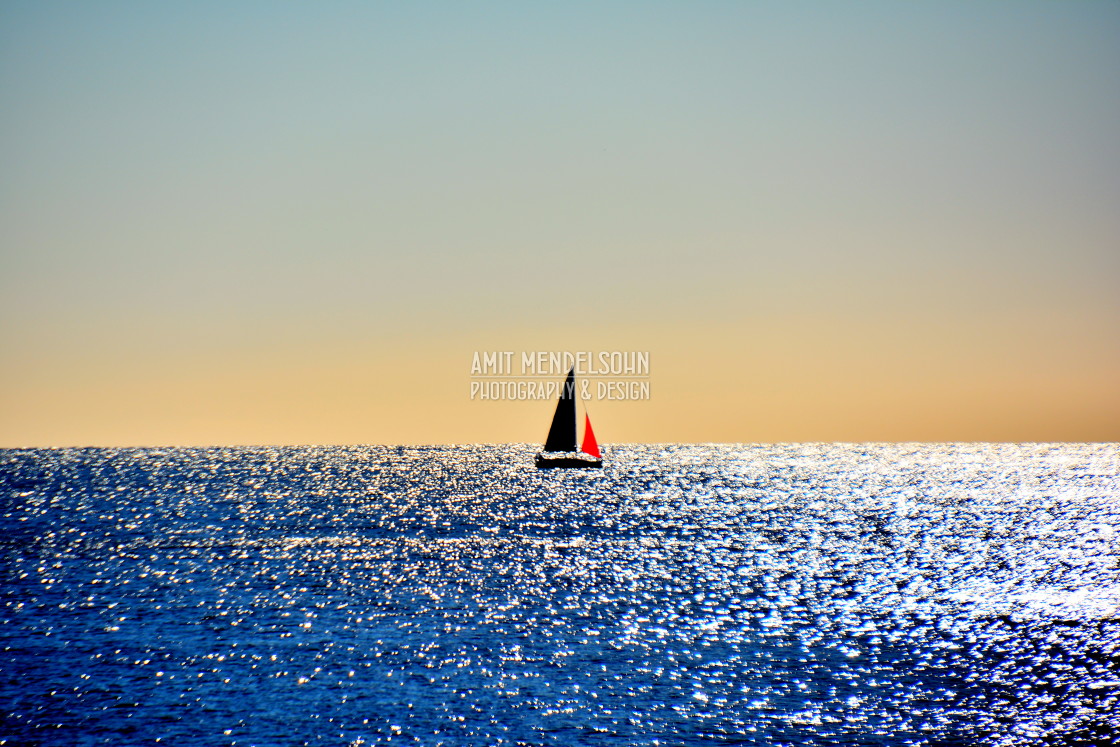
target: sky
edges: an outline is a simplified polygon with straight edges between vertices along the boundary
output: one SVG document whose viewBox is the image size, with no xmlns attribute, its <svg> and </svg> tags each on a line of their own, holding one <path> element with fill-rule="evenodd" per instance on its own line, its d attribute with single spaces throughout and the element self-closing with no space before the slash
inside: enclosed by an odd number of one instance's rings
<svg viewBox="0 0 1120 747">
<path fill-rule="evenodd" d="M 1120 4 L 1100 2 L 654 2 L 561 3 L 11 2 L 0 4 L 0 447 L 150 445 L 540 442 L 547 433 L 553 402 L 471 400 L 471 357 L 481 351 L 643 351 L 650 355 L 648 400 L 586 402 L 601 443 L 848 441 L 1120 441 Z"/>
</svg>

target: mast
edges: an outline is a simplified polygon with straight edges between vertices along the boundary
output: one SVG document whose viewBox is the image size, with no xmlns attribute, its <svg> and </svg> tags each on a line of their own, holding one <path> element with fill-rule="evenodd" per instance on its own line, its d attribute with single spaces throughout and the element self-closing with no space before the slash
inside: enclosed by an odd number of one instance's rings
<svg viewBox="0 0 1120 747">
<path fill-rule="evenodd" d="M 576 437 L 576 413 L 574 365 L 569 372 L 559 398 L 552 422 L 544 448 L 545 452 L 577 452 Z"/>
</svg>

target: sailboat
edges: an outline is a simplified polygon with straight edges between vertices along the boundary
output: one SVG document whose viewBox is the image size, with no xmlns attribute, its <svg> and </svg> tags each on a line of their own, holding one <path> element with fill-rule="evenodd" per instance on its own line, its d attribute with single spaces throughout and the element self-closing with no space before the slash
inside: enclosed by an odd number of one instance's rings
<svg viewBox="0 0 1120 747">
<path fill-rule="evenodd" d="M 577 427 L 574 366 L 568 374 L 560 395 L 543 451 L 536 455 L 536 466 L 543 469 L 550 468 L 602 468 L 602 456 L 589 417 L 585 414 L 584 439 L 577 451 L 576 438 Z"/>
</svg>

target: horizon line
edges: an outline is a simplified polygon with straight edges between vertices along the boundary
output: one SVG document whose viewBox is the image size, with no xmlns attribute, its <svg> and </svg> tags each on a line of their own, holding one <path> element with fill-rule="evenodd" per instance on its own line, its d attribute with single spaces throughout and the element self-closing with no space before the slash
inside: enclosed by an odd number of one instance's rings
<svg viewBox="0 0 1120 747">
<path fill-rule="evenodd" d="M 328 447 L 361 448 L 377 447 L 392 448 L 439 448 L 469 446 L 509 446 L 542 447 L 538 442 L 504 442 L 392 443 L 371 442 L 367 443 L 335 443 L 331 442 L 309 443 L 280 442 L 276 443 L 200 443 L 164 444 L 76 444 L 41 446 L 0 446 L 0 451 L 19 451 L 107 449 L 155 449 L 268 448 L 324 448 Z M 922 440 L 885 440 L 879 441 L 807 440 L 803 441 L 740 441 L 620 442 L 599 442 L 600 447 L 663 446 L 754 446 L 821 445 L 850 446 L 871 445 L 1069 445 L 1075 444 L 1120 445 L 1120 441 L 1078 440 L 1041 441 L 1037 440 L 1011 441 L 959 440 L 948 441 Z"/>
</svg>

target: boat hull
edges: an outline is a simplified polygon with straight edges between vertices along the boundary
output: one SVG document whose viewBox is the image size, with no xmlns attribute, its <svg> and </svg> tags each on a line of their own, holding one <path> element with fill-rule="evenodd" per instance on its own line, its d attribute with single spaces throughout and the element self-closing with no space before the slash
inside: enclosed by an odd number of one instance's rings
<svg viewBox="0 0 1120 747">
<path fill-rule="evenodd" d="M 536 457 L 536 467 L 542 469 L 564 468 L 587 469 L 593 469 L 602 468 L 602 459 L 595 460 L 576 457 L 546 457 L 542 454 L 538 453 Z"/>
</svg>

